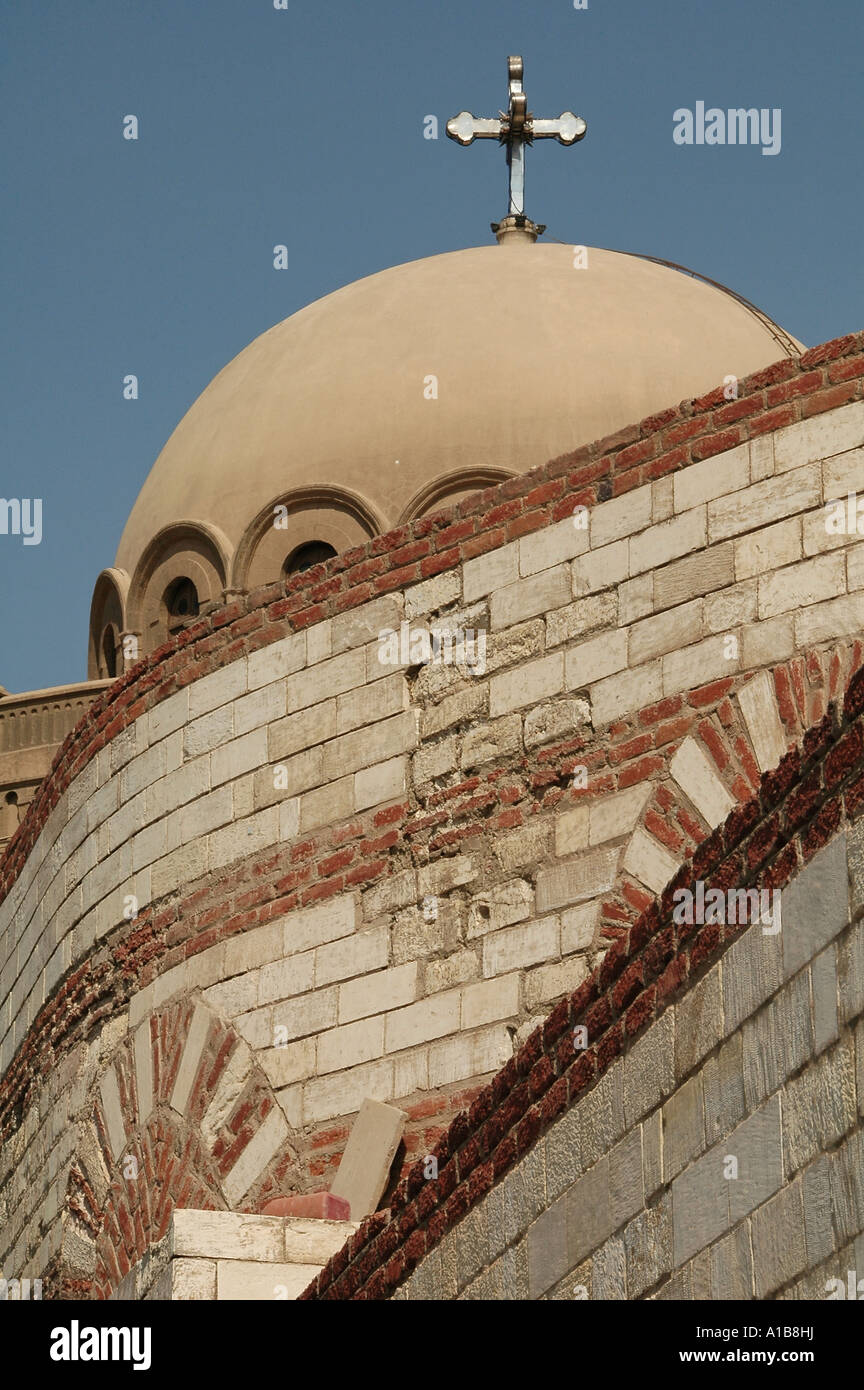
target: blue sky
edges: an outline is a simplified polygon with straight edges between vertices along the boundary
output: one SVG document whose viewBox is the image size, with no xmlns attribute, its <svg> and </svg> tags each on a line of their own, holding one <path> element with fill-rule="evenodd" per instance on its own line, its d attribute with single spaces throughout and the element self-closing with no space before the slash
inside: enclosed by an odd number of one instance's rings
<svg viewBox="0 0 864 1390">
<path fill-rule="evenodd" d="M 3 442 L 0 497 L 43 499 L 42 544 L 0 534 L 0 683 L 15 692 L 85 679 L 89 605 L 96 576 L 112 562 L 126 517 L 158 452 L 187 408 L 218 370 L 255 336 L 315 298 L 389 265 L 492 240 L 488 225 L 506 212 L 505 157 L 491 142 L 462 149 L 444 137 L 444 121 L 463 108 L 492 117 L 506 101 L 506 55 L 523 53 L 530 109 L 551 117 L 569 106 L 588 121 L 587 139 L 569 151 L 550 141 L 529 152 L 526 211 L 562 241 L 654 254 L 688 266 L 736 288 L 810 345 L 864 327 L 861 53 L 864 49 L 864 4 L 856 0 L 595 0 L 577 12 L 571 0 L 369 0 L 291 0 L 278 12 L 270 0 L 1 0 L 3 197 L 1 274 Z M 775 158 L 749 147 L 678 146 L 672 139 L 674 110 L 706 106 L 782 109 L 782 150 Z M 140 379 L 140 399 L 124 402 L 121 383 L 128 372 Z M 433 113 L 442 124 L 440 140 L 423 140 L 423 119 Z M 126 114 L 140 118 L 139 140 L 121 138 Z M 272 247 L 289 247 L 289 270 L 274 271 Z"/>
</svg>

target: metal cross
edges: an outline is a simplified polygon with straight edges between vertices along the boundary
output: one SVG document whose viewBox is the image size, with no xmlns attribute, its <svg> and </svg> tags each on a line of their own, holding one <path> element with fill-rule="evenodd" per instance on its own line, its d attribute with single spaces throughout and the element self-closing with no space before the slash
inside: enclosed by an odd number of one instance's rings
<svg viewBox="0 0 864 1390">
<path fill-rule="evenodd" d="M 477 118 L 465 110 L 447 122 L 447 135 L 466 147 L 476 139 L 496 139 L 507 147 L 507 159 L 509 171 L 509 215 L 524 216 L 524 187 L 525 181 L 524 160 L 525 146 L 532 144 L 535 139 L 556 138 L 564 145 L 573 145 L 584 137 L 587 130 L 586 121 L 567 110 L 558 119 L 536 119 L 527 108 L 527 98 L 522 85 L 523 61 L 521 56 L 509 56 L 508 61 L 509 107 L 507 112 L 499 112 L 499 118 Z"/>
</svg>

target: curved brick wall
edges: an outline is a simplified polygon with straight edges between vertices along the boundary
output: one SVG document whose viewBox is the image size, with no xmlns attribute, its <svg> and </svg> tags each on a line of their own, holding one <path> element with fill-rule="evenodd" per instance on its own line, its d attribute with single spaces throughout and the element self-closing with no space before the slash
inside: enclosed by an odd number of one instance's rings
<svg viewBox="0 0 864 1390">
<path fill-rule="evenodd" d="M 164 1228 L 173 1204 L 255 1209 L 276 1191 L 325 1187 L 364 1094 L 400 1102 L 409 1114 L 405 1159 L 424 1154 L 557 999 L 579 986 L 693 850 L 822 714 L 860 662 L 864 577 L 855 537 L 826 535 L 822 502 L 863 483 L 862 335 L 829 344 L 741 383 L 740 399 L 695 401 L 371 543 L 198 622 L 111 687 L 68 739 L 3 859 L 0 916 L 0 1258 L 15 1270 L 49 1271 L 70 1292 L 106 1294 Z M 452 667 L 381 668 L 379 629 L 443 622 L 488 630 L 488 670 L 481 678 Z M 154 1146 L 165 1156 L 136 1196 L 123 1186 L 123 1161 Z M 575 504 L 589 506 L 589 531 L 572 526 Z M 573 766 L 587 768 L 588 786 L 573 789 Z M 422 901 L 432 897 L 438 916 L 426 921 Z"/>
<path fill-rule="evenodd" d="M 711 1299 L 826 1298 L 829 1282 L 860 1266 L 864 1240 L 864 786 L 864 672 L 858 671 L 845 696 L 761 782 L 759 792 L 716 829 L 577 991 L 563 1000 L 435 1147 L 439 1178 L 429 1181 L 422 1160 L 411 1167 L 385 1210 L 367 1219 L 301 1297 L 442 1299 L 631 1298 Z M 674 915 L 676 890 L 696 891 L 697 880 L 709 891 L 753 886 L 782 891 L 782 930 L 740 923 L 679 924 Z M 588 1049 L 574 1049 L 574 1028 L 587 1028 Z"/>
</svg>

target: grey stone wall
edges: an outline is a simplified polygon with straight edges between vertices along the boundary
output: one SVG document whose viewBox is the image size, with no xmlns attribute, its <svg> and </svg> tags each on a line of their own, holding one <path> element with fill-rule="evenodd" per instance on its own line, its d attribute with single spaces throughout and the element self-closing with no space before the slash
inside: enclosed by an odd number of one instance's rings
<svg viewBox="0 0 864 1390">
<path fill-rule="evenodd" d="M 651 1299 L 703 1300 L 828 1299 L 832 1281 L 864 1278 L 864 821 L 826 847 L 782 894 L 782 930 L 771 936 L 756 922 L 535 1146 L 518 1166 L 427 1257 L 394 1296 L 411 1299 Z"/>
</svg>

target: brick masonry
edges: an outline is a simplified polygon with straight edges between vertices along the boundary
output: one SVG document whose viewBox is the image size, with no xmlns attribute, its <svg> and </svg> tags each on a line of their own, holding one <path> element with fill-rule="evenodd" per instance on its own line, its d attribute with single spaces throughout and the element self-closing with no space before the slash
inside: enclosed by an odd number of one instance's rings
<svg viewBox="0 0 864 1390">
<path fill-rule="evenodd" d="M 862 567 L 855 538 L 825 533 L 822 502 L 864 482 L 861 335 L 807 354 L 807 391 L 778 406 L 777 394 L 803 370 L 789 361 L 740 385 L 753 410 L 730 439 L 721 396 L 690 403 L 293 578 L 284 591 L 260 591 L 194 624 L 111 687 L 69 737 L 0 865 L 0 1259 L 16 1268 L 52 1269 L 65 1288 L 104 1293 L 122 1273 L 97 1262 L 109 1204 L 79 1215 L 68 1185 L 84 1151 L 110 1175 L 135 1104 L 152 1102 L 160 1139 L 215 1204 L 251 1209 L 274 1195 L 326 1187 L 363 1096 L 395 1101 L 408 1113 L 403 1165 L 428 1152 L 555 1001 L 566 998 L 619 949 L 652 899 L 791 747 L 800 747 L 861 662 Z M 377 635 L 402 621 L 479 628 L 488 636 L 487 670 L 380 665 Z M 234 1040 L 219 1105 L 193 1116 L 195 1067 L 211 1046 L 211 1014 Z M 189 1031 L 170 1093 L 162 1091 L 143 1031 L 169 1008 Z M 237 1125 L 234 1182 L 212 1167 L 218 1117 Z M 267 1107 L 250 1130 L 241 1041 Z M 149 1234 L 191 1194 L 169 1181 Z M 570 513 L 579 501 L 589 508 L 588 530 L 575 529 Z"/>
<path fill-rule="evenodd" d="M 467 1111 L 457 1116 L 435 1151 L 439 1177 L 427 1180 L 422 1162 L 411 1167 L 385 1210 L 368 1219 L 303 1294 L 303 1298 L 511 1299 L 789 1299 L 829 1297 L 832 1278 L 844 1282 L 864 1248 L 864 1069 L 864 671 L 859 671 L 839 703 L 760 782 L 759 791 L 714 831 L 580 988 L 559 1004 Z M 702 881 L 709 888 L 765 887 L 782 893 L 782 929 L 765 932 L 763 924 L 675 922 L 674 893 Z M 587 1028 L 587 1048 L 573 1047 L 578 1025 Z"/>
</svg>

